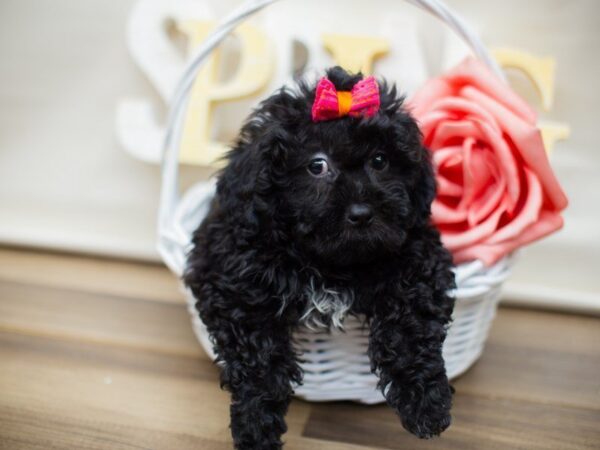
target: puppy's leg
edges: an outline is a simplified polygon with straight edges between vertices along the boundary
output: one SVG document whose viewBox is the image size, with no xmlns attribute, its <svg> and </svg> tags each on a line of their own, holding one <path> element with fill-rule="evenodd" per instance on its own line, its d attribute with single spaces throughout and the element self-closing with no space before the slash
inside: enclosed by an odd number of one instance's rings
<svg viewBox="0 0 600 450">
<path fill-rule="evenodd" d="M 429 282 L 418 282 L 411 288 L 387 298 L 376 307 L 371 322 L 369 352 L 372 368 L 380 377 L 379 386 L 382 390 L 388 403 L 400 416 L 403 426 L 412 433 L 422 438 L 429 438 L 438 435 L 448 427 L 451 421 L 450 410 L 453 391 L 449 384 L 442 355 L 442 347 L 451 313 L 453 301 L 447 297 L 445 287 L 448 283 L 429 280 Z"/>
<path fill-rule="evenodd" d="M 291 340 L 291 329 L 271 310 L 258 304 L 251 305 L 240 299 L 234 302 L 229 301 L 205 284 L 204 294 L 210 294 L 197 303 L 203 320 L 207 326 L 214 342 L 218 361 L 223 363 L 221 375 L 221 385 L 231 392 L 231 430 L 236 448 L 242 450 L 271 450 L 280 449 L 282 445 L 281 436 L 287 429 L 284 418 L 293 392 L 291 382 L 301 382 L 301 372 L 296 360 Z"/>
</svg>

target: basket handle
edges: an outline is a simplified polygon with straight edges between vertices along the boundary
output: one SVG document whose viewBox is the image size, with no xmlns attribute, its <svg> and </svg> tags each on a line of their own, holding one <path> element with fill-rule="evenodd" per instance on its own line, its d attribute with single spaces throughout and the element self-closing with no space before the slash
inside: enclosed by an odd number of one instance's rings
<svg viewBox="0 0 600 450">
<path fill-rule="evenodd" d="M 181 235 L 174 230 L 173 218 L 179 203 L 178 164 L 178 153 L 184 115 L 188 99 L 188 94 L 199 70 L 205 60 L 215 48 L 241 23 L 260 10 L 280 0 L 248 0 L 238 7 L 222 20 L 216 28 L 197 49 L 180 78 L 171 102 L 163 145 L 162 178 L 158 219 L 158 251 L 171 270 L 180 275 L 183 270 L 183 261 L 181 257 L 174 257 L 178 250 L 185 246 L 188 242 L 181 242 Z M 471 48 L 475 55 L 492 69 L 500 78 L 504 79 L 504 75 L 480 39 L 461 18 L 440 0 L 405 0 L 408 2 L 428 12 L 444 22 Z"/>
</svg>

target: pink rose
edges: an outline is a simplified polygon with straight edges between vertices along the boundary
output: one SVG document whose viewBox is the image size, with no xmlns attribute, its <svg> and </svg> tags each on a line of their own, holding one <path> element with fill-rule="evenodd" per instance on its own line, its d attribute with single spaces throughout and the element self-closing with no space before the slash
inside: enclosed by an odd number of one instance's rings
<svg viewBox="0 0 600 450">
<path fill-rule="evenodd" d="M 536 113 L 505 83 L 499 79 L 484 64 L 473 58 L 468 58 L 444 76 L 430 80 L 417 92 L 410 102 L 413 115 L 419 121 L 424 138 L 424 144 L 432 151 L 432 158 L 437 174 L 438 194 L 432 206 L 433 221 L 439 227 L 444 244 L 453 254 L 456 263 L 477 259 L 491 265 L 510 252 L 561 228 L 563 223 L 560 213 L 567 205 L 567 200 L 551 168 L 536 121 Z"/>
</svg>

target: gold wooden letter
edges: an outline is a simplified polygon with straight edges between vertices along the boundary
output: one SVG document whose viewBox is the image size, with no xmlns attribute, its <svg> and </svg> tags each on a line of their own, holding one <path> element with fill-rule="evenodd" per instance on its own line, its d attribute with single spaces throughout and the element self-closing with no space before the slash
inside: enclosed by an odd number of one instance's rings
<svg viewBox="0 0 600 450">
<path fill-rule="evenodd" d="M 390 48 L 388 39 L 374 37 L 362 36 L 355 36 L 335 34 L 324 34 L 321 38 L 326 49 L 330 52 L 335 63 L 347 70 L 355 72 L 359 71 L 366 75 L 371 74 L 374 60 L 388 53 Z"/>
<path fill-rule="evenodd" d="M 238 69 L 233 78 L 222 84 L 217 84 L 217 73 L 219 66 L 220 52 L 218 48 L 211 54 L 198 74 L 190 93 L 188 107 L 184 121 L 180 152 L 180 162 L 189 164 L 211 166 L 218 164 L 218 159 L 226 153 L 227 145 L 212 139 L 214 105 L 220 102 L 237 100 L 256 94 L 268 84 L 273 68 L 273 52 L 264 33 L 252 26 L 242 25 L 234 32 L 240 42 L 240 59 Z M 177 24 L 179 29 L 188 37 L 189 47 L 192 51 L 203 41 L 214 27 L 214 23 L 202 21 L 183 21 Z"/>
<path fill-rule="evenodd" d="M 540 95 L 542 102 L 542 106 L 545 111 L 550 111 L 553 106 L 556 63 L 555 58 L 542 58 L 519 50 L 507 48 L 499 48 L 492 51 L 495 58 L 503 68 L 514 68 L 523 72 L 531 81 Z M 567 124 L 541 121 L 539 124 L 547 153 L 551 153 L 556 142 L 567 139 L 570 134 L 570 128 Z"/>
</svg>

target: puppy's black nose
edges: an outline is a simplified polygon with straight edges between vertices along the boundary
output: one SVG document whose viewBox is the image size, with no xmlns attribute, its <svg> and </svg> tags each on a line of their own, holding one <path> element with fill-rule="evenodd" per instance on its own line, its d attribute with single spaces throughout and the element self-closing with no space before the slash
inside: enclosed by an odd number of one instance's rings
<svg viewBox="0 0 600 450">
<path fill-rule="evenodd" d="M 373 212 L 370 206 L 363 204 L 352 204 L 349 208 L 347 215 L 348 222 L 355 226 L 368 225 L 366 224 L 370 223 L 373 217 Z"/>
</svg>

